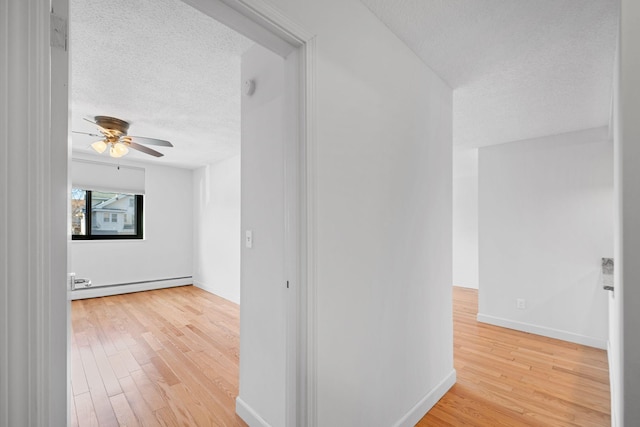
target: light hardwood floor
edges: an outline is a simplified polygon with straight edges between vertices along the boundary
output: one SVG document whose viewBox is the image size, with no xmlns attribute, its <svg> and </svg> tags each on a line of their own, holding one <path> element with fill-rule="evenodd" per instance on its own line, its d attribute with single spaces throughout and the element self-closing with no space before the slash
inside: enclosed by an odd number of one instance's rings
<svg viewBox="0 0 640 427">
<path fill-rule="evenodd" d="M 192 286 L 175 288 L 77 301 L 72 302 L 72 426 L 85 426 L 247 426 L 235 413 L 235 398 L 238 392 L 239 328 L 239 306 Z"/>
<path fill-rule="evenodd" d="M 239 331 L 239 306 L 194 287 L 189 286 L 72 302 L 72 426 L 245 426 L 234 412 L 238 373 Z M 475 319 L 477 311 L 477 291 L 454 287 L 454 361 L 459 381 L 420 422 L 417 426 L 609 426 L 609 394 L 607 360 L 604 351 L 479 323 Z"/>
<path fill-rule="evenodd" d="M 560 427 L 564 426 L 596 427 L 610 426 L 610 401 L 608 365 L 606 351 L 476 322 L 477 306 L 477 290 L 454 287 L 454 363 L 457 374 L 457 383 L 420 422 L 418 426 L 528 426 Z"/>
</svg>

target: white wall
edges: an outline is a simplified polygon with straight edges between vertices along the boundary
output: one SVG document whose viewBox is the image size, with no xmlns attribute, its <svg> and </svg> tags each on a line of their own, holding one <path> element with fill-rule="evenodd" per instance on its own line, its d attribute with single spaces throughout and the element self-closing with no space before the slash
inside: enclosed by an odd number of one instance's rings
<svg viewBox="0 0 640 427">
<path fill-rule="evenodd" d="M 617 372 L 618 376 L 613 392 L 616 399 L 612 406 L 616 416 L 616 426 L 635 426 L 640 418 L 640 359 L 640 335 L 638 331 L 640 324 L 640 266 L 638 262 L 640 255 L 640 170 L 639 164 L 640 154 L 640 91 L 640 44 L 640 27 L 636 24 L 640 18 L 640 3 L 632 0 L 621 0 L 621 22 L 618 78 L 619 86 L 616 87 L 615 118 L 614 124 L 617 168 L 616 184 L 618 229 L 615 258 L 615 322 L 616 329 L 612 338 L 613 361 L 620 364 Z"/>
<path fill-rule="evenodd" d="M 194 224 L 193 279 L 194 285 L 236 303 L 240 304 L 240 244 L 241 240 L 240 225 L 240 155 L 193 171 Z"/>
<path fill-rule="evenodd" d="M 479 320 L 513 328 L 599 347 L 606 348 L 607 334 L 607 294 L 600 286 L 601 257 L 611 257 L 613 250 L 613 145 L 609 140 L 606 127 L 483 148 L 479 149 L 479 245 L 480 267 Z M 526 299 L 526 310 L 516 309 L 516 298 Z"/>
<path fill-rule="evenodd" d="M 452 345 L 451 270 L 452 172 L 451 167 L 452 91 L 358 0 L 333 0 L 305 2 L 294 0 L 275 0 L 270 2 L 310 33 L 316 34 L 316 75 L 317 177 L 317 358 L 317 426 L 372 426 L 413 425 L 443 394 L 454 379 Z"/>
<path fill-rule="evenodd" d="M 478 274 L 478 148 L 455 148 L 453 152 L 453 277 L 453 285 L 477 289 L 479 280 Z"/>
<path fill-rule="evenodd" d="M 71 242 L 71 271 L 76 273 L 78 278 L 91 278 L 94 287 L 116 284 L 172 279 L 192 276 L 193 261 L 193 186 L 191 170 L 150 164 L 144 164 L 121 160 L 121 164 L 127 164 L 144 168 L 146 191 L 144 197 L 144 240 L 104 240 L 84 241 L 76 240 Z M 109 158 L 78 154 L 73 157 L 109 162 Z"/>
<path fill-rule="evenodd" d="M 285 234 L 284 209 L 284 87 L 285 63 L 283 59 L 258 45 L 255 45 L 242 55 L 241 66 L 242 81 L 254 80 L 256 85 L 255 94 L 242 97 L 241 165 L 242 201 L 241 223 L 242 231 L 251 230 L 253 234 L 253 244 L 251 249 L 242 244 L 241 257 L 240 381 L 237 402 L 237 413 L 251 425 L 257 421 L 251 418 L 251 414 L 256 414 L 270 426 L 284 426 L 286 409 L 286 285 L 284 255 Z"/>
</svg>

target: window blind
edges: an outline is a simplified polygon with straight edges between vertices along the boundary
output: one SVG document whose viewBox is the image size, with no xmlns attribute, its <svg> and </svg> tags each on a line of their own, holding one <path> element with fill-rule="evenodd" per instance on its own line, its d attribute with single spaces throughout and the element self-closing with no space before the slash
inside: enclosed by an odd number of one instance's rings
<svg viewBox="0 0 640 427">
<path fill-rule="evenodd" d="M 145 169 L 140 167 L 119 165 L 80 159 L 72 159 L 71 169 L 72 185 L 75 188 L 81 188 L 87 190 L 107 192 L 137 194 L 145 194 Z"/>
</svg>

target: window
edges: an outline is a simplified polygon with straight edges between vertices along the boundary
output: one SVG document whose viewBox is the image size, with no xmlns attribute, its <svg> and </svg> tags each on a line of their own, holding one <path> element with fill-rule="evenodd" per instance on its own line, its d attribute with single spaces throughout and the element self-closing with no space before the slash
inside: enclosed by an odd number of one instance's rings
<svg viewBox="0 0 640 427">
<path fill-rule="evenodd" d="M 72 240 L 124 239 L 143 239 L 142 221 L 143 217 L 143 196 L 138 194 L 115 193 L 94 191 L 76 188 L 72 188 L 71 207 L 72 214 L 71 218 Z M 86 212 L 89 206 L 91 211 Z"/>
</svg>

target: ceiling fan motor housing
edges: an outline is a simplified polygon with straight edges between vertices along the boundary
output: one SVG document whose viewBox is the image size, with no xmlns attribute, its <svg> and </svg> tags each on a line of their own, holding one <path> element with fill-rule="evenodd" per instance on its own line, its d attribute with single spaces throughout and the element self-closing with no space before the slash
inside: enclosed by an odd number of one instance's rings
<svg viewBox="0 0 640 427">
<path fill-rule="evenodd" d="M 105 129 L 117 131 L 121 135 L 126 136 L 129 128 L 129 123 L 123 120 L 116 118 L 108 116 L 95 116 L 94 118 L 97 125 Z"/>
</svg>

